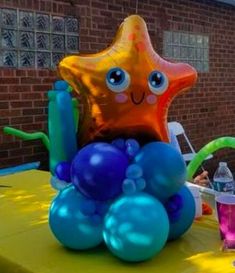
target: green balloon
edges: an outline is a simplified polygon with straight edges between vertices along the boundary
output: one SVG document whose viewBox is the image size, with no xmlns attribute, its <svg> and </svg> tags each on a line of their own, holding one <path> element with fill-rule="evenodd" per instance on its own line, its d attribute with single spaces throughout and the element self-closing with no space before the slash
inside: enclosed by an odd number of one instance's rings
<svg viewBox="0 0 235 273">
<path fill-rule="evenodd" d="M 212 154 L 218 150 L 222 149 L 223 148 L 235 148 L 235 138 L 233 137 L 221 137 L 217 139 L 210 142 L 206 145 L 197 153 L 193 159 L 189 164 L 187 167 L 187 177 L 189 180 L 192 179 L 195 173 L 204 160 L 211 154 Z"/>
<path fill-rule="evenodd" d="M 3 128 L 3 133 L 13 135 L 20 138 L 24 140 L 34 140 L 41 139 L 41 140 L 48 150 L 50 149 L 50 145 L 49 140 L 46 134 L 42 132 L 29 133 L 10 127 L 7 126 Z"/>
</svg>

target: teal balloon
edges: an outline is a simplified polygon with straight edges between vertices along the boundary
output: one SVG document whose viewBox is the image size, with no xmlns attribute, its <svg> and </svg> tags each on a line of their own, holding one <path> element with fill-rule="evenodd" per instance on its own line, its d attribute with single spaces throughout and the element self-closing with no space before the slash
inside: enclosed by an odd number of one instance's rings
<svg viewBox="0 0 235 273">
<path fill-rule="evenodd" d="M 102 235 L 103 225 L 103 221 L 93 221 L 93 218 L 100 216 L 96 215 L 91 216 L 81 213 L 81 209 L 88 200 L 78 192 L 73 185 L 71 185 L 60 192 L 53 201 L 50 208 L 49 217 L 49 224 L 52 232 L 59 242 L 66 247 L 73 249 L 79 250 L 92 248 L 100 244 L 103 240 Z"/>
<path fill-rule="evenodd" d="M 182 207 L 179 212 L 178 218 L 176 221 L 172 221 L 172 223 L 170 219 L 170 230 L 168 240 L 174 240 L 182 236 L 191 226 L 194 220 L 196 211 L 194 198 L 191 192 L 190 191 L 186 186 L 182 186 L 178 193 L 177 194 L 181 196 L 182 200 Z"/>
<path fill-rule="evenodd" d="M 185 182 L 186 180 L 186 167 L 185 162 L 181 154 L 171 145 L 161 142 L 153 142 L 144 146 L 136 156 L 134 161 L 142 168 L 143 172 L 143 177 L 146 182 L 146 186 L 145 191 L 163 201 L 178 191 Z"/>
<path fill-rule="evenodd" d="M 142 192 L 140 192 L 135 194 L 122 196 L 112 204 L 105 218 L 103 235 L 105 243 L 113 254 L 123 260 L 133 262 L 145 261 L 151 258 L 159 252 L 164 246 L 167 240 L 169 232 L 169 220 L 165 209 L 160 202 L 150 195 Z"/>
</svg>

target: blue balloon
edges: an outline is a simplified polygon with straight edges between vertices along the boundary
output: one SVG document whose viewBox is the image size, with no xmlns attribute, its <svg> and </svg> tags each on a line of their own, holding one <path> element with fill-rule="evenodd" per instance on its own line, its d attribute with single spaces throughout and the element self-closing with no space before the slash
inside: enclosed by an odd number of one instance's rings
<svg viewBox="0 0 235 273">
<path fill-rule="evenodd" d="M 57 164 L 55 170 L 55 174 L 59 179 L 67 182 L 71 182 L 71 177 L 70 173 L 71 167 L 71 163 L 69 162 L 61 162 Z"/>
<path fill-rule="evenodd" d="M 66 90 L 69 86 L 67 82 L 62 80 L 58 80 L 60 81 L 56 81 L 54 84 L 55 91 L 56 90 Z"/>
<path fill-rule="evenodd" d="M 133 158 L 138 152 L 140 148 L 140 146 L 138 142 L 134 139 L 128 139 L 128 141 L 127 139 L 125 143 L 126 147 L 126 153 L 130 156 L 128 157 Z"/>
<path fill-rule="evenodd" d="M 112 145 L 107 143 L 92 143 L 81 149 L 75 157 L 72 163 L 71 173 L 72 183 L 78 188 L 81 193 L 90 198 L 101 201 L 112 199 L 116 197 L 121 194 L 122 190 L 122 184 L 125 177 L 125 173 L 128 166 L 128 159 L 124 152 Z"/>
<path fill-rule="evenodd" d="M 141 178 L 143 174 L 143 170 L 142 169 L 139 165 L 135 164 L 130 164 L 132 165 L 129 165 L 126 171 L 126 177 L 132 179 L 136 179 Z"/>
<path fill-rule="evenodd" d="M 53 188 L 58 191 L 59 191 L 65 188 L 69 185 L 68 182 L 58 179 L 56 176 L 51 176 L 50 183 L 52 187 Z"/>
<path fill-rule="evenodd" d="M 135 180 L 127 178 L 125 179 L 124 180 L 122 185 L 122 189 L 123 193 L 128 195 L 131 194 L 135 193 L 137 190 Z"/>
<path fill-rule="evenodd" d="M 111 206 L 105 218 L 103 235 L 105 243 L 114 255 L 124 260 L 134 262 L 143 261 L 151 258 L 159 252 L 164 246 L 167 240 L 169 231 L 169 220 L 165 209 L 159 201 L 150 195 L 142 192 L 140 192 L 133 195 L 123 196 L 116 200 Z"/>
<path fill-rule="evenodd" d="M 171 210 L 169 213 L 169 207 L 167 208 L 169 216 L 170 224 L 170 230 L 168 240 L 174 240 L 178 238 L 184 234 L 191 226 L 195 217 L 195 203 L 194 198 L 192 194 L 189 189 L 185 186 L 182 186 L 177 195 L 181 197 L 181 202 L 176 201 L 178 199 L 175 199 L 175 205 L 177 203 L 175 212 L 174 213 L 173 210 L 173 206 L 171 206 Z"/>
<path fill-rule="evenodd" d="M 186 166 L 183 158 L 181 154 L 174 148 L 170 145 L 162 142 L 153 142 L 144 146 L 136 156 L 134 160 L 143 170 L 143 177 L 146 181 L 146 186 L 145 191 L 153 195 L 162 201 L 166 199 L 178 191 L 185 182 L 186 178 Z"/>
<path fill-rule="evenodd" d="M 96 214 L 91 215 L 84 215 L 81 211 L 84 202 L 87 202 L 87 199 L 78 192 L 73 185 L 72 185 L 59 192 L 59 193 L 53 201 L 50 208 L 49 217 L 49 224 L 52 232 L 59 242 L 66 247 L 79 250 L 84 249 L 88 249 L 96 246 L 100 244 L 103 240 L 102 236 L 103 222 L 100 216 Z M 96 224 L 93 218 L 97 218 L 98 216 L 101 221 L 96 220 Z"/>
<path fill-rule="evenodd" d="M 184 205 L 183 203 L 183 199 L 182 199 L 181 195 L 176 193 L 168 199 L 164 205 L 167 211 L 169 219 L 171 223 L 176 222 L 178 221 L 181 216 L 181 211 Z"/>
<path fill-rule="evenodd" d="M 121 138 L 119 138 L 114 140 L 113 140 L 111 144 L 115 146 L 121 150 L 124 151 L 126 150 L 125 140 Z"/>
</svg>

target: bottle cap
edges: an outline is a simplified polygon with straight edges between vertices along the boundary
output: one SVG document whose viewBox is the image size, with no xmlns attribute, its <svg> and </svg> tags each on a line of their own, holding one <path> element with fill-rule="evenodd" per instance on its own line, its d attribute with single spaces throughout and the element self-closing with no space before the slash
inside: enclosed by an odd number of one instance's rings
<svg viewBox="0 0 235 273">
<path fill-rule="evenodd" d="M 219 166 L 224 167 L 228 166 L 227 165 L 227 162 L 219 162 Z"/>
</svg>

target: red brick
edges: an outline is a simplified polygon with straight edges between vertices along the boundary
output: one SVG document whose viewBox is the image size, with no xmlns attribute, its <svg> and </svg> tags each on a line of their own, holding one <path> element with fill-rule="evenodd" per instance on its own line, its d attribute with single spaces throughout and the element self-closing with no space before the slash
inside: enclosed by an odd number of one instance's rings
<svg viewBox="0 0 235 273">
<path fill-rule="evenodd" d="M 23 115 L 38 115 L 43 114 L 43 109 L 41 108 L 34 108 L 32 109 L 23 109 Z"/>
<path fill-rule="evenodd" d="M 28 108 L 32 108 L 32 101 L 11 101 L 10 104 L 12 108 L 25 108 L 23 109 Z"/>
<path fill-rule="evenodd" d="M 56 77 L 57 76 L 57 72 L 54 70 L 48 70 L 49 76 L 52 77 Z"/>
<path fill-rule="evenodd" d="M 5 102 L 0 101 L 0 109 L 8 109 L 9 107 L 9 102 L 7 101 L 3 101 Z"/>
<path fill-rule="evenodd" d="M 31 123 L 33 124 L 28 124 L 22 125 L 22 130 L 27 131 L 32 131 L 30 132 L 36 131 L 34 132 L 38 131 L 42 131 L 42 125 L 39 123 Z"/>
<path fill-rule="evenodd" d="M 15 117 L 20 116 L 22 111 L 20 109 L 18 110 L 1 110 L 0 108 L 0 116 L 3 117 Z"/>
<path fill-rule="evenodd" d="M 4 101 L 7 100 L 5 101 L 17 100 L 21 97 L 20 96 L 18 93 L 0 93 L 0 101 Z"/>
<path fill-rule="evenodd" d="M 46 115 L 42 115 L 38 116 L 35 116 L 34 118 L 35 122 L 46 122 L 48 118 L 48 116 Z"/>
<path fill-rule="evenodd" d="M 31 91 L 31 86 L 29 85 L 10 85 L 9 87 L 9 91 L 10 93 L 17 92 L 27 92 Z"/>
<path fill-rule="evenodd" d="M 38 77 L 38 71 L 36 70 L 26 70 L 28 78 L 29 77 Z"/>
<path fill-rule="evenodd" d="M 17 117 L 15 118 L 11 118 L 11 124 L 13 125 L 20 124 L 31 123 L 33 122 L 33 118 L 31 117 Z"/>
<path fill-rule="evenodd" d="M 8 126 L 10 122 L 9 118 L 4 117 L 0 117 L 0 126 Z"/>
<path fill-rule="evenodd" d="M 0 159 L 3 160 L 6 158 L 8 158 L 9 154 L 7 150 L 5 151 L 0 151 Z"/>
<path fill-rule="evenodd" d="M 32 0 L 34 1 L 31 0 L 33 6 L 33 10 L 39 11 L 37 10 L 39 10 L 40 0 Z"/>
<path fill-rule="evenodd" d="M 33 91 L 38 91 L 42 92 L 40 91 L 46 92 L 52 89 L 53 87 L 52 83 L 55 82 L 50 78 L 46 78 L 46 81 L 44 78 L 43 81 L 44 84 L 33 85 L 33 87 L 32 85 Z M 45 84 L 45 82 L 47 82 L 51 83 L 51 85 Z"/>
<path fill-rule="evenodd" d="M 18 148 L 20 147 L 20 143 L 19 141 L 17 142 L 8 142 L 7 144 L 7 142 L 0 144 L 0 150 L 8 150 Z M 8 136 L 9 138 L 11 137 L 9 136 Z"/>
<path fill-rule="evenodd" d="M 45 77 L 49 75 L 49 71 L 45 69 L 43 70 L 38 70 L 38 76 L 41 77 Z"/>
<path fill-rule="evenodd" d="M 3 77 L 14 77 L 15 75 L 15 70 L 13 69 L 3 69 Z"/>
<path fill-rule="evenodd" d="M 16 166 L 23 163 L 22 160 L 23 162 L 23 157 L 21 156 L 17 156 L 19 157 L 13 157 L 5 158 L 5 159 L 1 161 L 1 166 L 4 167 L 12 166 Z"/>
<path fill-rule="evenodd" d="M 20 82 L 19 83 L 19 78 L 13 77 L 5 77 L 3 78 L 4 77 L 0 78 L 0 84 L 19 84 Z"/>
<path fill-rule="evenodd" d="M 22 93 L 21 96 L 22 100 L 37 100 L 42 98 L 41 94 L 39 93 Z"/>
<path fill-rule="evenodd" d="M 28 148 L 23 147 L 25 148 L 14 149 L 10 150 L 10 156 L 15 156 L 13 157 L 24 155 L 32 155 L 33 150 L 32 147 L 26 147 Z"/>
<path fill-rule="evenodd" d="M 18 69 L 16 71 L 16 76 L 19 77 L 26 76 L 26 70 L 22 70 Z"/>
<path fill-rule="evenodd" d="M 21 80 L 21 84 L 37 84 L 41 83 L 41 78 L 39 77 L 22 77 Z"/>
<path fill-rule="evenodd" d="M 2 138 L 2 142 L 3 144 L 6 143 L 11 143 L 16 141 L 16 137 L 14 137 L 14 136 L 2 133 L 2 137 L 0 138 Z M 9 122 L 7 125 L 8 126 L 10 126 Z M 4 125 L 2 128 L 3 130 Z M 18 138 L 17 141 L 19 141 Z"/>
<path fill-rule="evenodd" d="M 24 160 L 27 162 L 38 161 L 42 162 L 40 161 L 47 159 L 48 155 L 47 157 L 47 153 L 46 155 L 45 152 L 41 151 L 43 152 L 30 156 L 24 156 Z"/>
<path fill-rule="evenodd" d="M 29 141 L 23 141 L 22 143 L 22 147 L 34 147 L 40 144 L 41 146 L 41 141 L 39 140 L 31 140 Z M 31 131 L 34 132 L 34 131 L 35 130 Z"/>
</svg>

